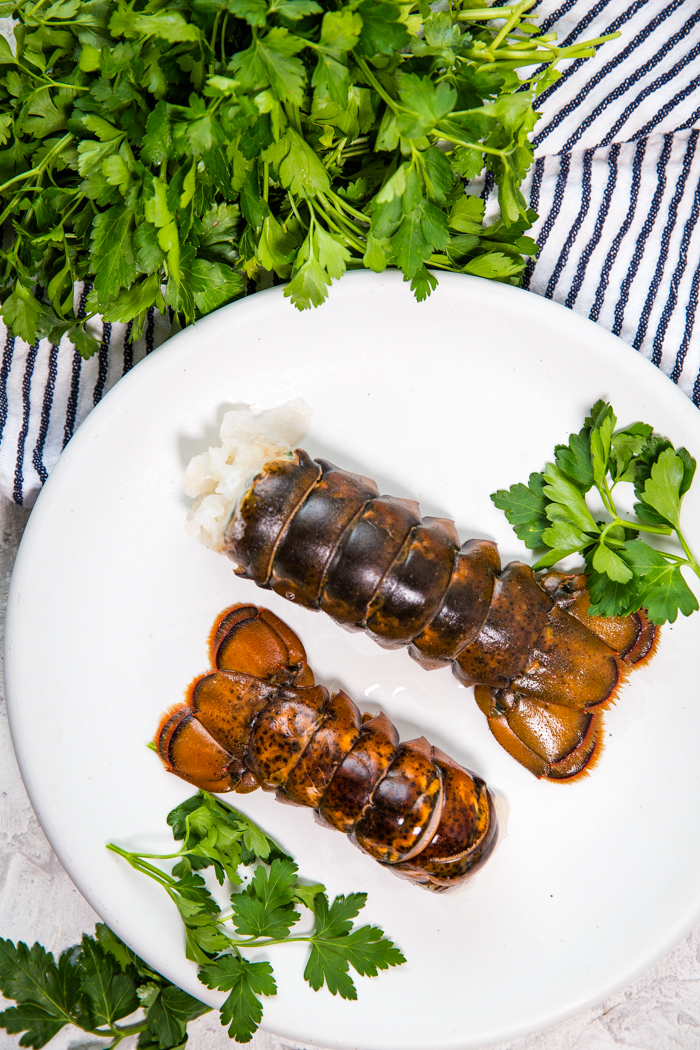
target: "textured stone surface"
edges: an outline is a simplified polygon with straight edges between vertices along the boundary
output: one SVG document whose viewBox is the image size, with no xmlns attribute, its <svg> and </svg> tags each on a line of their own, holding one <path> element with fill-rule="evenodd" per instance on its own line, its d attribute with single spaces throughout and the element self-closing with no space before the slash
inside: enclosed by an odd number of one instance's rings
<svg viewBox="0 0 700 1050">
<path fill-rule="evenodd" d="M 17 768 L 10 739 L 3 693 L 0 699 L 0 936 L 14 940 L 39 941 L 51 951 L 59 951 L 79 941 L 83 931 L 92 931 L 98 918 L 75 888 L 52 851 L 32 811 Z M 537 1034 L 501 1045 L 494 1050 L 612 1050 L 623 1047 L 632 1050 L 700 1050 L 700 926 L 647 974 L 599 1006 Z M 8 587 L 17 547 L 29 514 L 0 498 L 0 642 L 4 633 L 4 618 Z M 233 1045 L 213 1013 L 191 1024 L 189 1045 L 195 1050 L 222 1050 Z M 49 1045 L 51 1050 L 93 1050 L 108 1044 L 87 1036 L 74 1029 L 66 1029 Z M 259 1031 L 248 1047 L 252 1050 L 304 1050 L 304 1045 Z M 0 1050 L 16 1050 L 20 1041 L 0 1030 Z M 120 1047 L 129 1050 L 135 1040 L 125 1040 Z"/>
</svg>

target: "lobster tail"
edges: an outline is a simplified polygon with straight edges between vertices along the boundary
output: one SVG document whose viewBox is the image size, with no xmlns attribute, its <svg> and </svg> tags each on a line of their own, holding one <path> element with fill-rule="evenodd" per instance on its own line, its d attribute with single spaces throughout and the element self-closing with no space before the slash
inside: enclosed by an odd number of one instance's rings
<svg viewBox="0 0 700 1050">
<path fill-rule="evenodd" d="M 303 659 L 294 661 L 304 651 L 292 631 L 265 610 L 243 605 L 227 613 L 214 628 L 212 648 L 218 660 L 239 654 L 248 667 L 253 656 L 235 638 L 260 645 L 259 666 L 266 670 L 267 680 L 229 666 L 198 678 L 189 691 L 189 703 L 165 714 L 156 737 L 156 747 L 168 770 L 199 787 L 218 792 L 262 789 L 276 791 L 279 801 L 312 808 L 323 825 L 343 831 L 363 851 L 406 878 L 438 891 L 461 883 L 487 858 L 495 842 L 496 826 L 492 797 L 483 783 L 422 738 L 400 744 L 396 729 L 385 715 L 361 717 L 358 708 L 343 691 L 331 695 L 321 686 L 296 684 L 310 672 Z M 286 667 L 280 666 L 278 642 L 283 634 L 290 657 Z M 278 685 L 284 676 L 292 681 Z"/>
<path fill-rule="evenodd" d="M 495 543 L 473 539 L 461 547 L 453 521 L 423 517 L 414 501 L 379 495 L 373 482 L 297 452 L 268 462 L 253 481 L 228 526 L 226 552 L 237 564 L 236 572 L 308 608 L 321 609 L 349 630 L 363 630 L 387 649 L 408 646 L 410 655 L 428 670 L 449 665 L 462 684 L 479 686 L 479 703 L 496 738 L 536 775 L 559 779 L 576 777 L 592 761 L 600 737 L 601 717 L 590 712 L 611 701 L 628 671 L 653 653 L 657 631 L 642 611 L 628 618 L 590 618 L 584 577 L 552 572 L 537 580 L 529 567 L 514 561 L 502 570 Z M 580 716 L 560 713 L 560 709 L 576 710 Z"/>
</svg>

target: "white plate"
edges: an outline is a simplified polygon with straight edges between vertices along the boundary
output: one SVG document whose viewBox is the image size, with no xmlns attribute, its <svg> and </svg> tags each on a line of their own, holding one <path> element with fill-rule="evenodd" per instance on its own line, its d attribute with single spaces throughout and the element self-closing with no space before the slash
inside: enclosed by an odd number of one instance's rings
<svg viewBox="0 0 700 1050">
<path fill-rule="evenodd" d="M 296 856 L 303 876 L 326 883 L 331 894 L 362 890 L 370 895 L 361 919 L 380 924 L 404 951 L 409 963 L 372 979 L 358 979 L 358 1003 L 314 992 L 303 982 L 304 946 L 279 947 L 270 953 L 280 988 L 276 998 L 265 1000 L 265 1029 L 326 1047 L 419 1050 L 477 1047 L 537 1030 L 595 1003 L 648 967 L 700 919 L 700 715 L 696 676 L 700 615 L 665 629 L 656 660 L 633 675 L 607 720 L 606 752 L 590 778 L 570 786 L 539 782 L 498 747 L 472 697 L 446 670 L 426 674 L 403 652 L 385 652 L 366 639 L 234 577 L 229 563 L 186 536 L 182 472 L 191 455 L 214 443 L 224 409 L 241 402 L 267 407 L 301 394 L 315 410 L 305 445 L 309 452 L 378 479 L 381 491 L 420 499 L 425 513 L 454 517 L 462 535 L 496 538 L 504 560 L 530 558 L 488 495 L 539 470 L 599 396 L 611 399 L 622 423 L 642 419 L 699 455 L 700 415 L 672 383 L 626 345 L 597 326 L 538 296 L 473 278 L 441 274 L 439 289 L 420 305 L 398 275 L 360 272 L 343 277 L 321 309 L 299 314 L 277 288 L 233 304 L 178 335 L 127 375 L 92 413 L 62 455 L 30 519 L 17 560 L 8 610 L 7 679 L 13 735 L 25 783 L 43 827 L 71 877 L 104 920 L 158 971 L 214 1006 L 224 997 L 205 990 L 184 957 L 181 925 L 163 892 L 103 848 L 110 839 L 127 848 L 168 848 L 167 811 L 192 793 L 145 748 L 164 709 L 180 700 L 190 680 L 207 669 L 207 633 L 218 611 L 237 600 L 264 603 L 298 630 L 321 683 L 339 682 L 367 710 L 385 709 L 405 737 L 422 734 L 487 779 L 507 814 L 500 843 L 487 865 L 460 893 L 436 896 L 398 879 L 298 808 L 283 806 L 264 793 L 228 796 Z M 686 499 L 687 533 L 700 538 L 700 482 Z"/>
</svg>

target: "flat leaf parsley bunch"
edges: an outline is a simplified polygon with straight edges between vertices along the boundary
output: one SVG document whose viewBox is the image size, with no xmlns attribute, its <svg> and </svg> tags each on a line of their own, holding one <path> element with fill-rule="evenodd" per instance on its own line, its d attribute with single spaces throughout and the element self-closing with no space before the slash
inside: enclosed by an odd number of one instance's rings
<svg viewBox="0 0 700 1050">
<path fill-rule="evenodd" d="M 262 1009 L 261 997 L 277 993 L 272 967 L 267 961 L 250 962 L 243 952 L 290 942 L 309 943 L 310 953 L 303 976 L 315 991 L 325 984 L 330 992 L 346 999 L 357 999 L 356 987 L 348 972 L 351 965 L 361 975 L 377 976 L 378 970 L 402 964 L 406 959 L 379 928 L 371 926 L 353 927 L 352 921 L 366 904 L 366 893 L 354 893 L 329 901 L 323 884 L 305 885 L 297 880 L 297 865 L 252 821 L 203 790 L 169 813 L 168 820 L 175 839 L 183 843 L 176 853 L 158 856 L 132 853 L 112 844 L 107 847 L 161 885 L 176 906 L 186 929 L 186 956 L 200 965 L 199 978 L 208 988 L 230 992 L 221 1010 L 222 1024 L 228 1025 L 231 1038 L 247 1043 L 261 1022 Z M 221 885 L 227 880 L 235 887 L 227 911 L 222 911 L 199 872 L 210 867 Z M 301 921 L 300 904 L 314 915 L 313 931 L 303 934 L 290 931 Z M 169 874 L 150 861 L 177 861 Z M 249 882 L 243 887 L 245 873 L 238 869 L 256 865 Z"/>
<path fill-rule="evenodd" d="M 2 222 L 11 219 L 13 238 L 0 254 L 2 317 L 13 332 L 30 342 L 45 335 L 55 343 L 66 333 L 85 358 L 98 348 L 85 323 L 98 312 L 107 321 L 132 322 L 131 338 L 140 336 L 149 307 L 169 308 L 186 324 L 245 292 L 246 281 L 271 270 L 299 309 L 322 303 L 331 280 L 350 268 L 399 266 L 420 300 L 437 284 L 427 267 L 467 273 L 515 284 L 536 244 L 523 235 L 535 219 L 518 188 L 533 159 L 528 136 L 536 121 L 533 96 L 557 78 L 559 61 L 591 55 L 600 39 L 560 48 L 526 16 L 536 0 L 490 8 L 478 0 L 453 0 L 449 11 L 432 12 L 427 1 L 335 0 L 10 0 L 0 11 L 18 20 L 16 57 L 0 36 L 0 196 Z M 478 176 L 486 165 L 496 181 L 502 218 L 486 228 L 482 201 L 464 195 L 464 181 Z M 83 280 L 94 285 L 84 311 L 74 309 L 74 283 Z M 516 71 L 531 67 L 535 73 L 523 80 Z"/>
<path fill-rule="evenodd" d="M 249 1043 L 262 1018 L 262 997 L 277 994 L 272 967 L 267 961 L 251 962 L 242 952 L 289 942 L 307 942 L 311 950 L 303 976 L 316 991 L 325 984 L 331 993 L 353 1001 L 358 996 L 348 968 L 368 977 L 406 961 L 401 953 L 377 926 L 354 927 L 352 921 L 366 903 L 366 893 L 354 893 L 329 901 L 323 884 L 306 885 L 297 880 L 297 865 L 253 821 L 202 790 L 169 813 L 168 822 L 181 849 L 166 855 L 136 854 L 111 844 L 108 848 L 161 885 L 176 907 L 185 926 L 187 958 L 199 963 L 199 978 L 206 987 L 229 992 L 219 1014 L 232 1039 Z M 94 938 L 85 934 L 81 944 L 64 951 L 57 960 L 41 946 L 0 940 L 0 993 L 17 1004 L 0 1013 L 0 1028 L 21 1036 L 20 1046 L 42 1048 L 68 1023 L 94 1035 L 111 1039 L 110 1048 L 137 1034 L 139 1050 L 183 1050 L 187 1040 L 187 1024 L 210 1008 L 169 982 L 140 959 L 105 926 L 99 924 Z M 199 872 L 210 867 L 221 886 L 227 881 L 235 887 L 227 912 L 222 911 Z M 301 921 L 300 905 L 314 916 L 313 929 L 304 935 L 291 931 Z M 151 861 L 167 862 L 170 873 Z M 143 1017 L 131 1017 L 141 1009 Z"/>
<path fill-rule="evenodd" d="M 591 615 L 625 616 L 645 607 L 653 623 L 674 622 L 679 612 L 686 616 L 698 609 L 698 602 L 681 573 L 685 567 L 700 577 L 700 568 L 680 527 L 681 503 L 692 482 L 697 464 L 685 448 L 676 448 L 648 424 L 638 423 L 616 430 L 617 420 L 611 405 L 599 400 L 593 407 L 580 433 L 570 435 L 567 444 L 555 446 L 555 462 L 547 465 L 544 472 L 531 474 L 527 485 L 517 484 L 490 496 L 495 505 L 504 511 L 519 538 L 531 549 L 549 548 L 533 568 L 537 570 L 552 566 L 569 555 L 580 554 L 585 557 Z M 615 504 L 614 489 L 623 482 L 633 485 L 637 500 L 630 515 L 621 512 Z M 639 538 L 642 533 L 664 537 L 676 536 L 682 554 L 653 547 Z M 596 520 L 584 497 L 596 489 L 608 518 Z"/>
</svg>

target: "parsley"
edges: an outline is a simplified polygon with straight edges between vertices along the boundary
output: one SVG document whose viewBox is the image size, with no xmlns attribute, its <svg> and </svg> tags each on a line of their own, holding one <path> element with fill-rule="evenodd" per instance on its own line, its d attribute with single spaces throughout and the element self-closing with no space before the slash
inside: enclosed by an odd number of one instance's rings
<svg viewBox="0 0 700 1050">
<path fill-rule="evenodd" d="M 352 967 L 361 975 L 376 976 L 379 970 L 402 964 L 406 959 L 379 928 L 370 926 L 354 928 L 352 922 L 367 901 L 364 893 L 339 896 L 330 905 L 323 884 L 307 885 L 297 881 L 297 865 L 252 821 L 203 790 L 169 813 L 168 821 L 181 847 L 175 854 L 157 855 L 130 853 L 111 843 L 108 848 L 128 861 L 134 868 L 159 882 L 176 906 L 185 926 L 187 957 L 200 965 L 199 978 L 206 987 L 229 992 L 220 1013 L 232 1039 L 247 1043 L 262 1021 L 262 996 L 276 995 L 276 983 L 269 962 L 250 962 L 242 952 L 289 942 L 307 942 L 312 950 L 303 976 L 316 991 L 325 984 L 332 994 L 355 1000 L 358 994 L 348 970 Z M 234 888 L 230 896 L 230 911 L 223 913 L 198 871 L 211 867 L 220 886 L 227 880 Z M 301 918 L 300 905 L 311 912 L 315 920 L 313 932 L 303 935 L 291 933 Z M 176 862 L 169 874 L 151 860 Z M 246 881 L 240 869 L 256 864 L 251 877 Z"/>
<path fill-rule="evenodd" d="M 114 1047 L 128 1036 L 139 1034 L 138 1046 L 155 1050 L 179 1050 L 187 1040 L 186 1027 L 189 1021 L 207 1012 L 209 1008 L 163 978 L 126 947 L 109 928 L 99 923 L 93 937 L 84 935 L 81 943 L 63 952 L 57 960 L 38 943 L 31 946 L 0 939 L 0 992 L 17 1005 L 0 1012 L 0 1027 L 12 1034 L 22 1033 L 19 1046 L 41 1048 L 67 1025 L 72 1024 L 92 1035 L 113 1039 L 108 1045 Z M 126 1025 L 116 1023 L 142 1009 L 144 1017 Z"/>
<path fill-rule="evenodd" d="M 491 499 L 505 514 L 520 539 L 531 549 L 549 548 L 534 566 L 535 570 L 549 567 L 571 554 L 580 554 L 585 558 L 591 604 L 588 613 L 601 616 L 625 616 L 645 607 L 653 623 L 674 622 L 679 612 L 686 616 L 698 609 L 698 602 L 681 572 L 686 567 L 700 577 L 700 568 L 679 526 L 682 500 L 692 482 L 697 463 L 684 448 L 675 449 L 667 439 L 653 432 L 652 426 L 639 422 L 616 431 L 617 419 L 610 404 L 598 400 L 579 433 L 570 435 L 567 445 L 555 445 L 555 463 L 549 463 L 542 473 L 531 473 L 528 485 L 519 484 L 492 494 Z M 612 495 L 617 485 L 624 482 L 633 485 L 637 500 L 633 515 L 620 515 Z M 665 537 L 675 534 L 683 555 L 650 546 L 639 538 L 640 532 Z M 594 519 L 585 495 L 594 488 L 600 496 L 608 519 Z"/>
<path fill-rule="evenodd" d="M 67 335 L 85 358 L 99 348 L 87 325 L 94 315 L 131 324 L 131 339 L 140 337 L 150 307 L 169 311 L 184 325 L 245 293 L 249 282 L 287 281 L 286 293 L 299 310 L 322 303 L 331 282 L 349 268 L 399 267 L 419 300 L 436 286 L 435 269 L 467 273 L 516 285 L 537 244 L 525 234 L 536 218 L 518 189 L 533 160 L 528 136 L 535 124 L 534 97 L 556 79 L 561 60 L 587 57 L 605 37 L 561 47 L 527 15 L 535 0 L 499 7 L 477 6 L 480 0 L 455 0 L 448 11 L 433 12 L 425 0 L 341 0 L 331 9 L 315 0 L 179 0 L 168 7 L 160 0 L 9 0 L 0 4 L 0 14 L 15 18 L 16 55 L 0 37 L 0 222 L 10 219 L 13 235 L 0 252 L 1 317 L 15 334 L 28 341 Z M 501 218 L 486 226 L 483 201 L 464 194 L 464 183 L 486 167 L 496 181 Z M 75 312 L 74 282 L 92 284 L 84 313 Z"/>
</svg>

